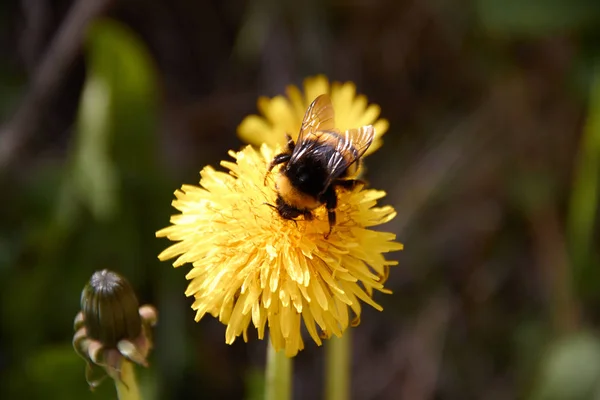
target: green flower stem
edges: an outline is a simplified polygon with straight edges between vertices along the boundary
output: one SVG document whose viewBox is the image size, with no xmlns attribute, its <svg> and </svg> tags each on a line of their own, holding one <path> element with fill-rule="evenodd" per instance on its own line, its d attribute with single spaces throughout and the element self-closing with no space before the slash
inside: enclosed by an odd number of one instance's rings
<svg viewBox="0 0 600 400">
<path fill-rule="evenodd" d="M 334 336 L 326 342 L 326 355 L 325 400 L 349 400 L 351 357 L 351 334 L 350 330 L 346 330 L 340 338 Z"/>
<path fill-rule="evenodd" d="M 129 361 L 124 359 L 121 364 L 121 380 L 119 381 L 115 380 L 115 384 L 119 400 L 140 400 L 141 398 L 135 375 L 134 365 Z"/>
<path fill-rule="evenodd" d="M 292 360 L 286 356 L 284 351 L 276 352 L 271 343 L 268 343 L 267 356 L 266 378 L 265 397 L 266 400 L 291 400 L 291 388 Z"/>
</svg>

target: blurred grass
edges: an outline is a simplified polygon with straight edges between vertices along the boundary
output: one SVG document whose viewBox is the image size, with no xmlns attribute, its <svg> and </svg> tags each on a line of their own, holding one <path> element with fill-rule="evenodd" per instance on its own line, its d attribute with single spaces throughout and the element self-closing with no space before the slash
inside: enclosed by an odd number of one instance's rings
<svg viewBox="0 0 600 400">
<path fill-rule="evenodd" d="M 152 251 L 142 254 L 144 243 L 153 240 L 153 229 L 139 230 L 140 218 L 158 227 L 158 218 L 165 218 L 164 214 L 152 206 L 163 208 L 154 198 L 165 200 L 166 195 L 135 199 L 137 203 L 146 204 L 145 210 L 136 207 L 131 196 L 132 185 L 137 184 L 150 195 L 161 183 L 157 165 L 155 129 L 157 124 L 157 81 L 153 64 L 143 45 L 130 30 L 114 21 L 96 21 L 90 28 L 85 46 L 88 57 L 87 76 L 82 94 L 70 161 L 63 166 L 51 164 L 40 172 L 38 179 L 29 182 L 29 208 L 39 211 L 35 213 L 27 212 L 29 223 L 20 227 L 22 237 L 21 252 L 32 252 L 30 257 L 17 259 L 11 267 L 5 270 L 2 282 L 2 313 L 7 323 L 3 323 L 3 335 L 10 344 L 8 357 L 12 360 L 11 374 L 2 375 L 2 387 L 8 388 L 8 398 L 44 398 L 44 394 L 51 393 L 58 398 L 85 398 L 91 396 L 84 379 L 85 364 L 71 348 L 72 323 L 78 308 L 79 294 L 84 284 L 94 270 L 107 267 L 125 272 L 139 283 L 141 276 L 151 271 L 150 266 L 158 263 Z M 94 398 L 114 398 L 114 390 L 109 382 Z M 136 197 L 140 195 L 140 188 L 135 187 Z M 31 208 L 32 203 L 38 203 L 38 207 Z M 148 387 L 156 389 L 156 383 Z"/>
<path fill-rule="evenodd" d="M 598 258 L 595 249 L 598 200 L 598 186 L 600 182 L 600 73 L 596 72 L 589 88 L 590 92 L 586 120 L 575 165 L 573 182 L 566 225 L 567 237 L 571 262 L 570 276 L 565 277 L 564 285 L 574 285 L 574 292 L 579 300 L 585 303 L 597 303 L 600 289 L 600 273 L 598 269 Z M 544 349 L 540 367 L 540 373 L 531 398 L 535 400 L 579 400 L 596 399 L 600 397 L 600 335 L 584 327 L 580 332 L 568 332 L 556 338 Z"/>
</svg>

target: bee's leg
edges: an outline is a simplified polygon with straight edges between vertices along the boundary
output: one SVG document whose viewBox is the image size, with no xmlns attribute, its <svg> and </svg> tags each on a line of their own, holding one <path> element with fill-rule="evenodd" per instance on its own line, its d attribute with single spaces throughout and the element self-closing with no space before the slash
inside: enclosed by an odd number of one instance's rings
<svg viewBox="0 0 600 400">
<path fill-rule="evenodd" d="M 286 134 L 287 143 L 288 151 L 288 152 L 292 153 L 295 147 L 295 143 L 291 136 L 292 135 Z"/>
<path fill-rule="evenodd" d="M 339 179 L 334 182 L 334 186 L 338 186 L 348 190 L 353 190 L 356 186 L 361 185 L 366 186 L 367 182 L 363 180 L 359 179 L 351 179 L 347 180 Z"/>
<path fill-rule="evenodd" d="M 314 216 L 310 210 L 305 210 L 307 211 L 303 211 L 303 213 L 304 219 L 308 221 L 313 220 Z"/>
<path fill-rule="evenodd" d="M 332 232 L 332 228 L 336 223 L 336 217 L 337 197 L 334 186 L 332 185 L 322 194 L 322 201 L 324 201 L 326 205 L 326 208 L 328 212 L 329 230 L 325 236 L 326 240 Z"/>
<path fill-rule="evenodd" d="M 268 173 L 269 172 L 277 165 L 289 161 L 291 157 L 291 153 L 282 153 L 277 155 L 276 155 L 272 161 L 270 163 L 267 169 Z"/>
<path fill-rule="evenodd" d="M 267 170 L 269 172 L 277 165 L 286 162 L 290 160 L 292 154 L 295 147 L 295 144 L 292 138 L 289 134 L 286 134 L 288 151 L 277 155 L 274 158 L 270 163 Z"/>
<path fill-rule="evenodd" d="M 266 185 L 266 182 L 269 175 L 271 171 L 275 166 L 289 161 L 291 157 L 291 153 L 282 153 L 277 155 L 276 155 L 273 160 L 269 163 L 267 170 L 267 174 L 265 176 L 264 181 L 264 185 Z"/>
</svg>

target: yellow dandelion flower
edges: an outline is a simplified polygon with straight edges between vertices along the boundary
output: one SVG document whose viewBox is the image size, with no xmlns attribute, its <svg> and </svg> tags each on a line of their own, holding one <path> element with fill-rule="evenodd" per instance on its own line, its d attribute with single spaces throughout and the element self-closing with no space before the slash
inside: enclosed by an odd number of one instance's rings
<svg viewBox="0 0 600 400">
<path fill-rule="evenodd" d="M 318 96 L 322 94 L 329 94 L 336 113 L 336 127 L 342 131 L 366 125 L 374 125 L 375 131 L 375 138 L 365 155 L 372 153 L 382 145 L 382 135 L 388 130 L 389 124 L 386 119 L 378 119 L 381 109 L 377 104 L 369 104 L 365 95 L 356 95 L 356 87 L 354 83 L 350 82 L 341 83 L 337 82 L 330 84 L 327 78 L 321 75 L 304 79 L 304 93 L 301 93 L 297 86 L 291 85 L 286 88 L 287 97 L 279 95 L 271 99 L 261 96 L 258 101 L 258 108 L 262 116 L 256 115 L 251 115 L 245 118 L 238 127 L 238 136 L 247 143 L 260 146 L 263 142 L 273 147 L 285 144 L 285 133 L 290 134 L 296 141 L 305 112 L 310 103 Z"/>
<path fill-rule="evenodd" d="M 384 258 L 384 253 L 403 249 L 392 233 L 373 231 L 369 227 L 390 221 L 396 214 L 391 206 L 376 207 L 376 201 L 386 194 L 381 191 L 357 188 L 338 192 L 337 222 L 328 238 L 329 225 L 325 207 L 316 208 L 313 221 L 283 219 L 269 204 L 275 204 L 277 195 L 272 173 L 265 183 L 268 164 L 277 152 L 264 144 L 259 151 L 249 146 L 238 152 L 229 152 L 236 162 L 224 161 L 220 164 L 230 172 L 222 172 L 206 166 L 201 172 L 200 187 L 187 185 L 176 191 L 173 206 L 182 213 L 171 217 L 172 225 L 157 232 L 157 237 L 165 237 L 176 242 L 159 255 L 160 260 L 175 258 L 174 267 L 189 263 L 193 265 L 186 278 L 191 281 L 185 295 L 195 297 L 192 307 L 196 312 L 196 322 L 209 313 L 226 325 L 226 343 L 231 344 L 241 334 L 246 342 L 250 322 L 257 329 L 259 338 L 263 339 L 268 325 L 270 339 L 275 349 L 285 349 L 286 356 L 293 356 L 304 347 L 301 331 L 302 321 L 313 340 L 320 345 L 322 337 L 339 336 L 353 323 L 349 310 L 355 314 L 354 322 L 358 323 L 362 301 L 377 309 L 383 309 L 372 298 L 374 290 L 390 293 L 384 286 L 389 266 L 397 264 Z"/>
</svg>

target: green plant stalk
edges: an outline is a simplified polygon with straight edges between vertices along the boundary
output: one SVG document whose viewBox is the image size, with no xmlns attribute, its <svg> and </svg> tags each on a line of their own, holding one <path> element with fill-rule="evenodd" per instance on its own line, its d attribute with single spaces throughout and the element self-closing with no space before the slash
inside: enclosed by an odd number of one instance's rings
<svg viewBox="0 0 600 400">
<path fill-rule="evenodd" d="M 600 67 L 596 70 L 590 90 L 590 98 L 587 119 L 582 137 L 574 173 L 574 184 L 571 195 L 567 223 L 567 232 L 570 254 L 573 265 L 574 282 L 580 284 L 586 281 L 585 270 L 592 258 L 592 242 L 599 188 L 600 156 Z"/>
<path fill-rule="evenodd" d="M 291 400 L 291 389 L 292 361 L 289 357 L 286 356 L 284 351 L 276 351 L 270 342 L 268 343 L 267 348 L 266 384 L 265 385 L 265 400 Z"/>
<path fill-rule="evenodd" d="M 326 365 L 325 388 L 325 400 L 348 400 L 350 388 L 351 352 L 351 334 L 350 330 L 346 330 L 340 338 L 334 336 L 326 342 Z"/>
<path fill-rule="evenodd" d="M 140 400 L 141 398 L 135 375 L 134 365 L 129 361 L 124 359 L 121 364 L 121 380 L 115 380 L 115 384 L 119 400 Z"/>
</svg>

